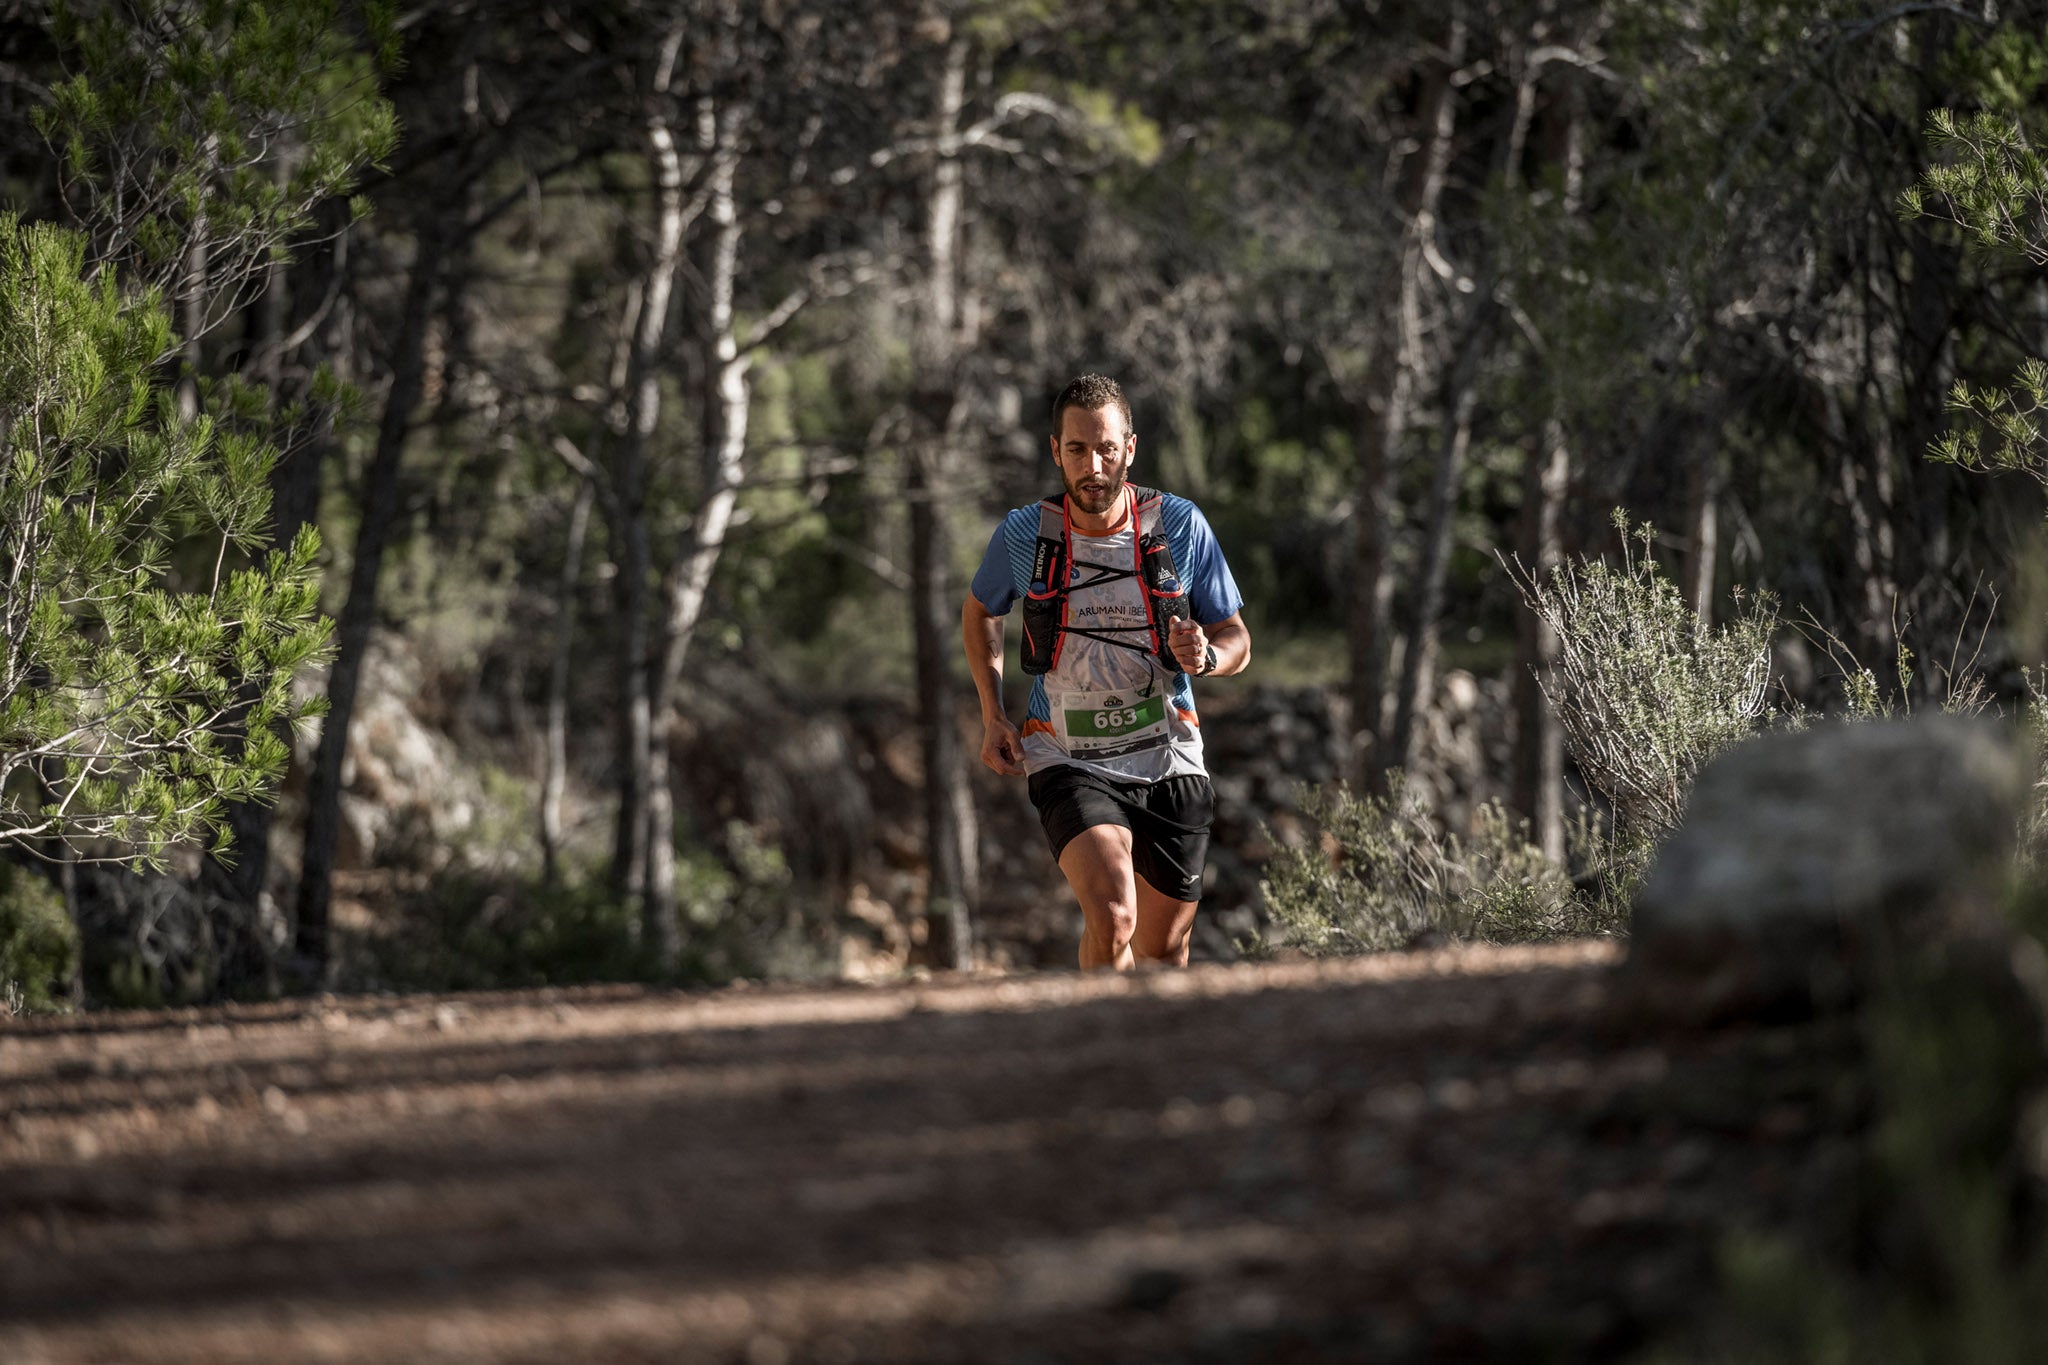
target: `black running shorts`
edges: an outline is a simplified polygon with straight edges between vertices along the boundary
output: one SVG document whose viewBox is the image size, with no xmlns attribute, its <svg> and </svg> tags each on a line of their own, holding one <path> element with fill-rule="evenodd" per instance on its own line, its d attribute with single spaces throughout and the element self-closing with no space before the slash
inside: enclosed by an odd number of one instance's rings
<svg viewBox="0 0 2048 1365">
<path fill-rule="evenodd" d="M 1073 837 L 1095 825 L 1118 825 L 1131 830 L 1134 870 L 1145 882 L 1171 899 L 1199 901 L 1213 806 L 1211 781 L 1203 775 L 1174 776 L 1151 782 L 1113 780 L 1072 764 L 1062 764 L 1033 773 L 1028 782 L 1030 798 L 1038 811 L 1056 861 Z"/>
</svg>

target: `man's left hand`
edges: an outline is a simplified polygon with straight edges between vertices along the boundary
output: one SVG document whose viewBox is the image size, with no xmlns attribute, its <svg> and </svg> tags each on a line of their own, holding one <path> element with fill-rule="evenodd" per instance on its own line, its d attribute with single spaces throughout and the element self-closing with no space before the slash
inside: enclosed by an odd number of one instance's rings
<svg viewBox="0 0 2048 1365">
<path fill-rule="evenodd" d="M 1168 645 L 1176 660 L 1190 676 L 1202 673 L 1209 641 L 1201 626 L 1190 619 L 1182 618 L 1174 621 L 1170 629 Z"/>
</svg>

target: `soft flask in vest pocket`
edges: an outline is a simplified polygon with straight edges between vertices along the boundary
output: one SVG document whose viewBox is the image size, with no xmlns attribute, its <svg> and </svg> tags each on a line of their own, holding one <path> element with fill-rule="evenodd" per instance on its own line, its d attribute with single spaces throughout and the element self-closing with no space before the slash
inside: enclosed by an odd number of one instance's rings
<svg viewBox="0 0 2048 1365">
<path fill-rule="evenodd" d="M 1154 652 L 1172 672 L 1184 671 L 1170 649 L 1170 632 L 1174 622 L 1190 618 L 1191 614 L 1184 589 L 1177 573 L 1163 532 L 1155 529 L 1140 535 L 1139 544 L 1143 582 L 1147 596 L 1153 633 Z"/>
<path fill-rule="evenodd" d="M 1057 666 L 1067 632 L 1067 599 L 1072 576 L 1071 530 L 1064 497 L 1046 498 L 1040 504 L 1040 530 L 1034 551 L 1032 574 L 1024 596 L 1022 668 L 1029 674 L 1045 674 Z M 1156 657 L 1169 672 L 1184 671 L 1170 650 L 1169 635 L 1173 621 L 1192 617 L 1185 591 L 1174 564 L 1161 523 L 1162 494 L 1130 485 L 1132 511 L 1138 527 L 1134 571 L 1141 584 L 1150 628 L 1149 647 L 1127 646 Z"/>
<path fill-rule="evenodd" d="M 1041 535 L 1035 549 L 1032 573 L 1023 604 L 1022 616 L 1024 636 L 1021 667 L 1029 674 L 1045 674 L 1056 665 L 1064 621 L 1066 592 L 1069 579 L 1067 547 L 1062 539 L 1053 541 Z"/>
</svg>

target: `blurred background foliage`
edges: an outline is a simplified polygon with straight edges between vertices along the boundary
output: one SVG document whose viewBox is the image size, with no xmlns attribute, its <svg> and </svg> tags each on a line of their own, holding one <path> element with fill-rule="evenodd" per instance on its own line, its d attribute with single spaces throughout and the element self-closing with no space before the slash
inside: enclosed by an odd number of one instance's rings
<svg viewBox="0 0 2048 1365">
<path fill-rule="evenodd" d="M 60 840 L 19 859 L 90 930 L 72 995 L 136 1001 L 264 994 L 298 984 L 463 986 L 624 976 L 676 980 L 1067 960 L 1072 936 L 1020 794 L 978 773 L 954 613 L 997 515 L 1048 490 L 1046 410 L 1075 372 L 1117 374 L 1135 403 L 1140 477 L 1200 502 L 1246 591 L 1254 671 L 1203 691 L 1217 737 L 1260 688 L 1321 697 L 1331 773 L 1275 771 L 1257 790 L 1349 780 L 1306 801 L 1266 797 L 1244 820 L 1242 896 L 1220 886 L 1213 953 L 1289 939 L 1255 889 L 1275 848 L 1307 887 L 1351 874 L 1317 814 L 1458 855 L 1443 915 L 1406 910 L 1346 942 L 1384 947 L 1424 924 L 1479 937 L 1622 931 L 1642 839 L 1544 698 L 1566 647 L 1526 591 L 1605 562 L 1716 640 L 1774 602 L 1763 669 L 1772 713 L 1935 704 L 1969 675 L 1989 705 L 2019 705 L 2038 635 L 2012 606 L 2044 506 L 2028 462 L 2048 323 L 2034 154 L 2048 74 L 2041 4 L 1854 0 L 1225 0 L 1110 7 L 1032 0 L 442 2 L 16 0 L 0 5 L 0 203 L 84 235 L 87 273 L 163 302 L 178 336 L 154 379 L 275 449 L 267 551 L 316 526 L 333 662 L 299 683 L 328 713 L 300 735 L 276 802 L 225 806 L 220 832 L 152 873 L 81 861 L 114 851 Z M 1623 526 L 1660 528 L 1627 559 Z"/>
</svg>

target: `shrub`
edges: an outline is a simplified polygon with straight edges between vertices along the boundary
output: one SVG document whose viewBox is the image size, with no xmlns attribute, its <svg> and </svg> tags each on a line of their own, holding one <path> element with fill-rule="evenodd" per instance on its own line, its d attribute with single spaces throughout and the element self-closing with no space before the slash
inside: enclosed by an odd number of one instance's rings
<svg viewBox="0 0 2048 1365">
<path fill-rule="evenodd" d="M 40 875 L 18 866 L 0 864 L 0 1007 L 10 1014 L 58 1009 L 69 1001 L 70 985 L 80 962 L 80 939 L 59 891 Z"/>
<path fill-rule="evenodd" d="M 401 902 L 393 920 L 345 948 L 343 977 L 351 986 L 438 990 L 515 988 L 621 981 L 721 984 L 740 978 L 816 976 L 830 969 L 835 959 L 816 942 L 823 915 L 794 896 L 781 850 L 762 843 L 742 821 L 725 829 L 722 854 L 694 845 L 678 847 L 677 890 L 684 939 L 682 961 L 667 972 L 643 937 L 639 916 L 611 896 L 602 866 L 570 867 L 558 883 L 514 869 L 485 869 L 462 861 L 449 865 Z"/>
<path fill-rule="evenodd" d="M 1583 822 L 1574 830 L 1574 861 L 1582 869 L 1576 877 L 1550 861 L 1529 841 L 1527 823 L 1493 802 L 1479 807 L 1470 837 L 1443 834 L 1427 808 L 1396 771 L 1385 796 L 1355 794 L 1345 785 L 1305 792 L 1301 806 L 1322 831 L 1318 842 L 1278 852 L 1261 884 L 1268 912 L 1291 946 L 1314 956 L 1339 956 L 1404 947 L 1426 933 L 1501 943 L 1620 932 L 1626 928 L 1628 898 L 1647 858 L 1633 844 L 1609 839 L 1595 823 Z M 1253 943 L 1247 947 L 1255 954 L 1269 945 Z"/>
<path fill-rule="evenodd" d="M 364 984 L 409 989 L 446 990 L 520 988 L 605 981 L 648 980 L 654 976 L 652 956 L 640 949 L 635 915 L 607 894 L 601 876 L 578 878 L 554 885 L 512 874 L 494 874 L 458 866 L 443 872 L 400 903 L 394 923 L 362 940 Z"/>
<path fill-rule="evenodd" d="M 1778 623 L 1773 599 L 1752 596 L 1727 625 L 1715 629 L 1700 620 L 1650 556 L 1651 527 L 1630 528 L 1619 511 L 1614 523 L 1624 534 L 1624 563 L 1619 569 L 1599 561 L 1560 564 L 1544 581 L 1513 565 L 1525 603 L 1559 638 L 1559 658 L 1555 675 L 1541 683 L 1580 773 L 1612 803 L 1618 824 L 1631 834 L 1655 837 L 1675 827 L 1693 776 L 1715 753 L 1758 729 L 1765 710 L 1772 638 Z"/>
</svg>

